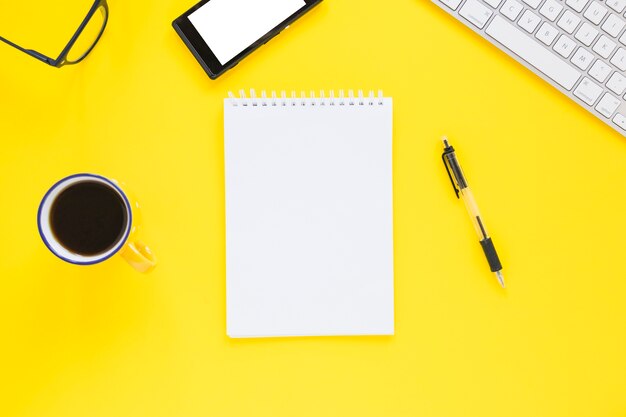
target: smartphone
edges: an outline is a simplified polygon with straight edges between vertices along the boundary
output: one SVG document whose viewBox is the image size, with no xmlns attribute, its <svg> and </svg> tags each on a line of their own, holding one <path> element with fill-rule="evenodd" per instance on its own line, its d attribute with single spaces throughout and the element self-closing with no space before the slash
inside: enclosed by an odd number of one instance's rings
<svg viewBox="0 0 626 417">
<path fill-rule="evenodd" d="M 173 27 L 212 80 L 239 63 L 242 59 L 275 36 L 323 0 L 202 0 L 174 21 Z"/>
</svg>

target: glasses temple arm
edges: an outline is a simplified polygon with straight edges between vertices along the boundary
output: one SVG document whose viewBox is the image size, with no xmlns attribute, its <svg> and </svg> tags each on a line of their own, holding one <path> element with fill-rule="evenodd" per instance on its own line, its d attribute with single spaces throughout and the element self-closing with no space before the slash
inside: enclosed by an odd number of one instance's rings
<svg viewBox="0 0 626 417">
<path fill-rule="evenodd" d="M 53 65 L 53 59 L 43 54 L 31 49 L 26 49 L 12 42 L 7 39 L 0 36 L 0 41 L 1 41 L 39 60 L 50 65 Z"/>
</svg>

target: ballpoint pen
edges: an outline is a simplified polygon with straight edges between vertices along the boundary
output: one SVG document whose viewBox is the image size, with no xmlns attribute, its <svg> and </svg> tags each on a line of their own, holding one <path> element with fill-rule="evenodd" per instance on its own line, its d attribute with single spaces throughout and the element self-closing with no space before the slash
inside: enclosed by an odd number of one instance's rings
<svg viewBox="0 0 626 417">
<path fill-rule="evenodd" d="M 448 142 L 447 137 L 443 138 L 444 151 L 442 155 L 442 159 L 455 191 L 457 198 L 462 198 L 469 214 L 475 229 L 479 237 L 481 245 L 492 272 L 494 272 L 499 282 L 504 289 L 505 286 L 502 271 L 502 266 L 496 251 L 492 240 L 488 234 L 472 192 L 468 185 L 467 181 L 460 166 L 454 149 Z"/>
</svg>

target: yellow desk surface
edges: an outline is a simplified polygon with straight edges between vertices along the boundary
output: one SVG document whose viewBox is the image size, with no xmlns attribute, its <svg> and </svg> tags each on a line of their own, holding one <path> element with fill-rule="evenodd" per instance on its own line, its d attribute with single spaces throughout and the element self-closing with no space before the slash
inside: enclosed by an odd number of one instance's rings
<svg viewBox="0 0 626 417">
<path fill-rule="evenodd" d="M 171 21 L 193 4 L 195 0 L 139 1 L 110 0 L 111 20 L 103 38 L 89 58 L 76 67 L 52 68 L 0 44 L 0 191 L 0 415 L 44 417 L 368 416 L 489 417 L 626 416 L 626 140 L 426 0 L 328 0 L 217 81 L 210 81 L 169 25 Z M 222 98 L 240 88 L 301 90 L 379 88 L 394 99 L 395 336 L 230 340 L 225 334 L 225 256 Z M 149 276 L 137 274 L 118 257 L 93 267 L 74 267 L 55 258 L 40 241 L 36 225 L 37 204 L 49 186 L 61 177 L 78 172 L 94 172 L 124 181 L 143 206 L 143 236 L 159 257 L 159 267 Z M 440 159 L 442 134 L 447 134 L 457 149 L 504 264 L 507 289 L 502 291 L 488 268 L 462 203 L 455 198 Z M 35 36 L 45 43 L 61 31 L 53 27 L 34 29 L 23 14 L 3 26 L 13 35 Z M 0 15 L 7 17 L 21 4 L 2 3 Z M 62 5 L 68 10 L 91 0 L 66 0 Z"/>
</svg>

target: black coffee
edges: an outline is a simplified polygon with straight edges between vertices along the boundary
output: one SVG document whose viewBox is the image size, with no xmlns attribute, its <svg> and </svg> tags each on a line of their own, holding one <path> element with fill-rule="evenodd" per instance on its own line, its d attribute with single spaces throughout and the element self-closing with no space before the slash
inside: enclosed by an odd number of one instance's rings
<svg viewBox="0 0 626 417">
<path fill-rule="evenodd" d="M 122 237 L 126 228 L 127 218 L 126 207 L 122 198 L 116 191 L 101 182 L 91 181 L 85 181 L 70 186 L 61 192 L 53 203 L 50 212 L 50 219 L 51 229 L 58 242 L 71 252 L 85 256 L 92 256 L 105 252 L 113 247 Z"/>
</svg>

